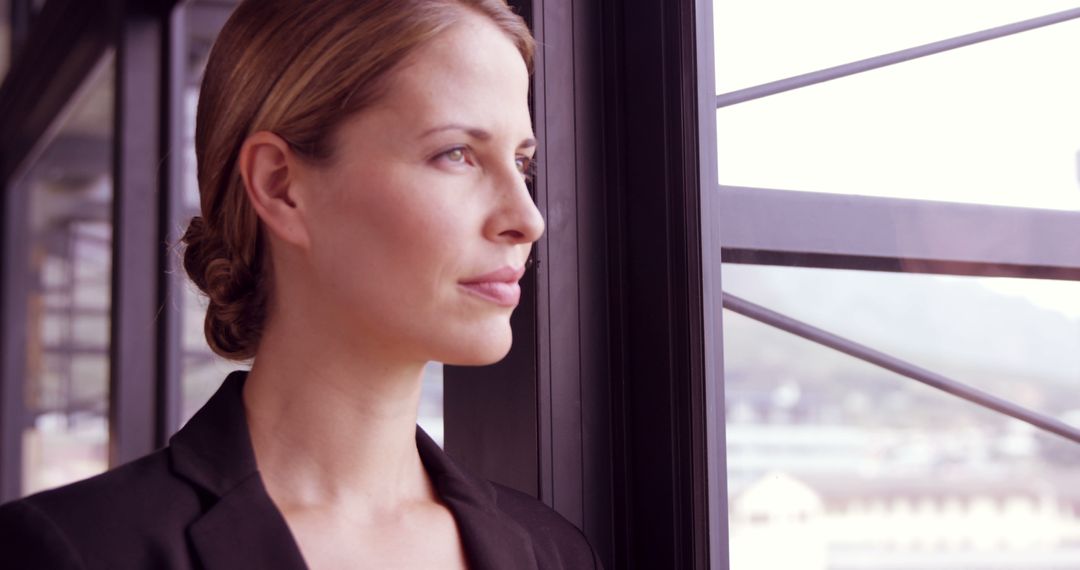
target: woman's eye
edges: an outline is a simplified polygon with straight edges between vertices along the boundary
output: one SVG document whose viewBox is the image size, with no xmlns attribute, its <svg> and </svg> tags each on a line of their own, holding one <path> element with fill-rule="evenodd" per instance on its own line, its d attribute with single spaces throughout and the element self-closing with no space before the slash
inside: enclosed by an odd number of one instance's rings
<svg viewBox="0 0 1080 570">
<path fill-rule="evenodd" d="M 441 157 L 453 164 L 464 164 L 468 163 L 468 158 L 466 149 L 459 147 L 448 150 L 442 153 Z"/>
<path fill-rule="evenodd" d="M 527 181 L 531 181 L 535 173 L 535 162 L 532 158 L 525 156 L 517 156 L 515 162 L 517 169 Z"/>
</svg>

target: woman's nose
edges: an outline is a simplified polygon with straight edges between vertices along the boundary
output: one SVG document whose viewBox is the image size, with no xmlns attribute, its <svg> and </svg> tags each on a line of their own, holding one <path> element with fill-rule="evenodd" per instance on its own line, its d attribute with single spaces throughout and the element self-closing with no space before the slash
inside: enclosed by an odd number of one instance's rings
<svg viewBox="0 0 1080 570">
<path fill-rule="evenodd" d="M 487 231 L 490 238 L 496 241 L 504 241 L 516 244 L 521 243 L 532 243 L 538 240 L 544 232 L 545 223 L 531 196 L 521 173 L 514 167 L 506 174 L 501 174 L 496 201 L 498 205 L 489 220 Z"/>
</svg>

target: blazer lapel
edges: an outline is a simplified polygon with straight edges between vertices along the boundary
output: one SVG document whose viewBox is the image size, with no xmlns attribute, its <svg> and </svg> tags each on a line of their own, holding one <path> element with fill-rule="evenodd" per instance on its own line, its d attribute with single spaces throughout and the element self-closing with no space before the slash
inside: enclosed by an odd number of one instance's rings
<svg viewBox="0 0 1080 570">
<path fill-rule="evenodd" d="M 254 475 L 220 499 L 210 510 L 189 527 L 189 536 L 206 570 L 234 570 L 238 568 L 255 568 L 273 570 L 305 569 L 307 566 L 283 517 L 269 499 L 259 477 Z"/>
<path fill-rule="evenodd" d="M 173 470 L 205 492 L 207 509 L 188 529 L 188 535 L 206 570 L 232 570 L 238 568 L 255 568 L 275 570 L 303 569 L 307 567 L 285 520 L 268 495 L 258 473 L 247 427 L 242 395 L 245 372 L 231 373 L 212 398 L 170 441 L 170 457 Z"/>
<path fill-rule="evenodd" d="M 418 428 L 417 441 L 421 458 L 441 497 L 455 517 L 471 570 L 539 570 L 530 535 L 522 526 L 497 508 L 495 491 L 490 483 L 472 476 L 461 470 L 429 436 Z"/>
</svg>

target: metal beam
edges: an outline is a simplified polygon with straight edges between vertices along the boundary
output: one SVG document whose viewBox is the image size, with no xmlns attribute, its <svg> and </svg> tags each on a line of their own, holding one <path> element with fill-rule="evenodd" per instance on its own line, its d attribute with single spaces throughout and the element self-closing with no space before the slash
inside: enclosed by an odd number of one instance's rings
<svg viewBox="0 0 1080 570">
<path fill-rule="evenodd" d="M 723 293 L 723 307 L 734 312 L 893 372 L 995 412 L 1009 416 L 1074 442 L 1080 444 L 1080 429 L 1044 414 L 1039 413 L 960 382 L 845 338 L 729 294 Z"/>
<path fill-rule="evenodd" d="M 784 92 L 931 55 L 978 43 L 1080 18 L 1080 7 L 1056 13 L 1022 21 L 869 58 L 726 93 L 716 96 L 716 107 L 720 108 Z"/>
<path fill-rule="evenodd" d="M 723 260 L 729 262 L 808 266 L 951 274 L 1080 280 L 1080 241 L 1075 238 L 1080 222 L 1080 212 L 1021 208 L 724 186 L 718 191 L 722 205 L 718 222 L 724 242 Z"/>
<path fill-rule="evenodd" d="M 27 346 L 29 278 L 29 251 L 26 237 L 29 232 L 28 214 L 29 202 L 28 192 L 23 184 L 22 188 L 12 187 L 0 195 L 0 231 L 0 249 L 2 253 L 0 257 L 0 304 L 0 503 L 19 498 L 22 493 L 22 478 L 23 432 L 25 425 L 25 370 Z"/>
<path fill-rule="evenodd" d="M 715 87 L 713 0 L 696 0 L 696 19 L 697 51 L 696 58 L 698 85 L 698 171 L 701 200 L 700 222 L 701 232 L 701 270 L 704 373 L 704 403 L 707 474 L 705 493 L 707 497 L 708 565 L 709 570 L 728 570 L 730 564 L 727 479 L 726 420 L 722 294 L 722 264 L 711 260 L 722 258 L 722 227 L 719 222 L 723 207 L 721 196 L 714 190 L 717 185 L 718 169 L 716 120 L 710 96 Z"/>
<path fill-rule="evenodd" d="M 118 22 L 115 113 L 113 270 L 110 377 L 110 465 L 122 464 L 149 453 L 157 447 L 158 326 L 156 322 L 159 305 L 159 280 L 164 278 L 160 262 L 163 243 L 159 212 L 159 166 L 163 159 L 160 141 L 162 109 L 163 45 L 165 34 L 165 16 L 155 9 L 132 2 L 114 0 L 115 17 Z"/>
<path fill-rule="evenodd" d="M 79 88 L 95 69 L 111 40 L 107 9 L 104 0 L 54 0 L 47 3 L 37 17 L 30 35 L 12 64 L 0 87 L 0 125 L 4 125 L 4 135 L 0 140 L 0 180 L 9 181 L 20 165 L 24 164 Z"/>
</svg>

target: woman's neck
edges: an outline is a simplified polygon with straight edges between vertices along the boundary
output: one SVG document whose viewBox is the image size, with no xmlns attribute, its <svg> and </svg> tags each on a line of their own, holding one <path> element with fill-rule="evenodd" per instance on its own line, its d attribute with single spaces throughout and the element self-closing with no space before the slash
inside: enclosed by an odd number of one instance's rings
<svg viewBox="0 0 1080 570">
<path fill-rule="evenodd" d="M 281 326 L 266 328 L 258 354 L 244 387 L 244 402 L 257 464 L 270 496 L 281 510 L 344 509 L 355 515 L 377 517 L 407 505 L 435 500 L 435 493 L 421 462 L 415 442 L 416 421 L 424 363 L 401 364 L 387 362 L 337 346 L 334 339 L 320 338 L 318 334 L 280 334 L 305 329 Z"/>
</svg>

